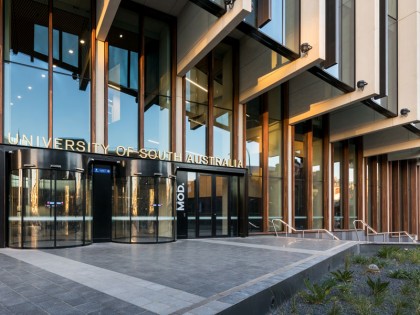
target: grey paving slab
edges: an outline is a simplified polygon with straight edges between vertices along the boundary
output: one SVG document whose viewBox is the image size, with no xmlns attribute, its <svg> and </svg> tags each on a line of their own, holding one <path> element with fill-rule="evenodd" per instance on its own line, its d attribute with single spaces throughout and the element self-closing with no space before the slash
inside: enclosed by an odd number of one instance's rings
<svg viewBox="0 0 420 315">
<path fill-rule="evenodd" d="M 1 296 L 8 302 L 12 296 L 19 307 L 33 307 L 36 312 L 45 312 L 52 314 L 215 314 L 258 293 L 354 244 L 350 242 L 324 240 L 276 238 L 272 236 L 241 238 L 183 240 L 172 243 L 150 245 L 131 245 L 112 243 L 94 244 L 86 247 L 45 250 L 26 250 L 0 249 L 0 315 L 8 313 L 15 314 L 12 308 L 1 303 Z"/>
</svg>

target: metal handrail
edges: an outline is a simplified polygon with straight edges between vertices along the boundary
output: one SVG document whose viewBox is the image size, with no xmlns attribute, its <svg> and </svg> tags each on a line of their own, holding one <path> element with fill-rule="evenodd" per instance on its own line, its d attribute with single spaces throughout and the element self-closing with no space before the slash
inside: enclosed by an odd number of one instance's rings
<svg viewBox="0 0 420 315">
<path fill-rule="evenodd" d="M 298 230 L 286 222 L 281 219 L 272 219 L 271 222 L 274 228 L 276 236 L 278 237 L 277 227 L 276 226 L 275 221 L 279 221 L 282 224 L 286 226 L 286 237 L 287 237 L 289 233 L 289 229 L 294 233 L 302 233 L 302 237 L 304 238 L 305 236 L 305 232 L 313 233 L 317 233 L 317 237 L 320 238 L 320 233 L 325 233 L 332 237 L 335 240 L 341 240 L 329 231 L 325 229 L 312 229 L 302 230 Z"/>
<path fill-rule="evenodd" d="M 357 222 L 362 224 L 363 228 L 360 230 L 365 231 L 365 227 L 366 229 L 366 241 L 369 242 L 369 236 L 374 235 L 382 235 L 383 237 L 383 242 L 385 242 L 386 236 L 387 235 L 391 235 L 398 234 L 398 241 L 400 244 L 401 240 L 401 235 L 407 236 L 412 242 L 417 243 L 416 239 L 412 237 L 409 233 L 405 231 L 387 232 L 378 232 L 375 230 L 368 224 L 362 220 L 354 220 L 353 223 L 354 229 L 356 233 L 357 239 L 359 241 L 360 241 L 358 231 L 361 229 L 357 229 L 356 224 Z M 368 232 L 371 231 L 371 233 Z"/>
</svg>

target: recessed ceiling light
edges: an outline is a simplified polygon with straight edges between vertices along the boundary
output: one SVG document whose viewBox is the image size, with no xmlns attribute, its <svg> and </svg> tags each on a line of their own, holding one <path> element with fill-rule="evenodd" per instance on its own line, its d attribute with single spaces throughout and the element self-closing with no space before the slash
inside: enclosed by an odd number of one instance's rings
<svg viewBox="0 0 420 315">
<path fill-rule="evenodd" d="M 69 52 L 69 54 L 73 54 L 75 52 L 71 49 L 67 52 Z"/>
<path fill-rule="evenodd" d="M 54 65 L 53 64 L 53 68 L 56 68 L 58 66 Z"/>
<path fill-rule="evenodd" d="M 44 78 L 47 76 L 45 74 L 41 74 L 41 77 Z"/>
<path fill-rule="evenodd" d="M 19 99 L 23 98 L 19 95 L 16 97 Z"/>
<path fill-rule="evenodd" d="M 32 90 L 32 86 L 28 86 L 28 89 L 31 90 Z"/>
<path fill-rule="evenodd" d="M 83 44 L 81 45 L 85 44 L 85 40 L 81 39 L 80 42 L 80 44 Z"/>
<path fill-rule="evenodd" d="M 123 38 L 123 34 L 120 34 L 119 37 L 122 38 Z"/>
</svg>

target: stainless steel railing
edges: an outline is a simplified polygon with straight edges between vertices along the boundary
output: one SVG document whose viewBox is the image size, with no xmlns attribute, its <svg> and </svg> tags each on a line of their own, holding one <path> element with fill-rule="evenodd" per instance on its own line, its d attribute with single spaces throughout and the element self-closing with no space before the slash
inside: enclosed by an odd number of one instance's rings
<svg viewBox="0 0 420 315">
<path fill-rule="evenodd" d="M 305 234 L 312 233 L 317 233 L 317 237 L 320 238 L 321 233 L 324 233 L 330 236 L 335 240 L 339 240 L 339 238 L 329 231 L 325 229 L 316 229 L 298 230 L 296 229 L 286 222 L 280 219 L 272 219 L 271 222 L 274 228 L 277 237 L 278 235 L 277 226 L 275 222 L 277 221 L 281 224 L 286 227 L 285 232 L 287 238 L 288 234 L 294 234 L 292 233 L 298 234 L 302 234 L 302 238 L 305 238 Z"/>
</svg>

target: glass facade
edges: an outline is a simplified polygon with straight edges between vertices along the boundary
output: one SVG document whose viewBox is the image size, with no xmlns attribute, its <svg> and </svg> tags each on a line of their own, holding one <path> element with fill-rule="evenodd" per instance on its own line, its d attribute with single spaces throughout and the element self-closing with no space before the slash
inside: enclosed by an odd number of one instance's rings
<svg viewBox="0 0 420 315">
<path fill-rule="evenodd" d="M 108 143 L 112 152 L 118 145 L 129 146 L 136 150 L 140 150 L 140 142 L 146 150 L 170 151 L 171 125 L 171 95 L 172 91 L 171 39 L 170 27 L 169 23 L 135 13 L 135 12 L 120 8 L 113 23 L 107 39 L 108 45 Z M 141 63 L 144 58 L 144 67 Z M 142 140 L 138 136 L 142 134 Z"/>
<path fill-rule="evenodd" d="M 69 7 L 65 1 L 54 1 L 51 9 L 46 1 L 18 0 L 14 1 L 5 1 L 4 79 L 5 83 L 4 92 L 4 131 L 5 137 L 10 143 L 37 146 L 48 146 L 50 136 L 73 140 L 90 141 L 90 93 L 91 65 L 90 32 L 91 26 L 90 9 L 90 1 L 86 1 L 77 6 Z M 75 120 L 78 124 L 78 129 L 72 128 Z M 51 12 L 52 20 L 51 26 L 48 16 Z M 28 140 L 19 140 L 24 134 Z M 49 98 L 51 92 L 53 97 Z"/>
<path fill-rule="evenodd" d="M 248 203 L 249 231 L 252 232 L 263 231 L 263 202 L 262 198 L 263 194 L 262 187 L 262 165 L 263 161 L 262 152 L 262 127 L 261 114 L 262 110 L 261 97 L 248 102 L 246 106 L 246 166 L 248 170 Z"/>
<path fill-rule="evenodd" d="M 204 58 L 184 76 L 185 94 L 185 145 L 186 155 L 204 156 L 209 155 L 224 159 L 233 159 L 233 101 L 234 97 L 233 93 L 236 82 L 233 72 L 233 62 L 234 50 L 233 46 L 227 41 L 221 43 L 213 49 L 211 53 Z"/>
</svg>

